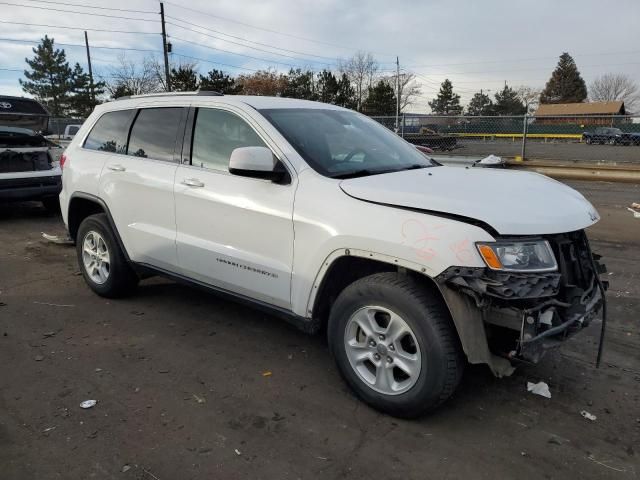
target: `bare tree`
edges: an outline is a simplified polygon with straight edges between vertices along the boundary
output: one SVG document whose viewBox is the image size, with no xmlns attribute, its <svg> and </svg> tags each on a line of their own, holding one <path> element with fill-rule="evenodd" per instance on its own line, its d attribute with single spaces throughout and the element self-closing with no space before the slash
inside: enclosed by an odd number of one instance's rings
<svg viewBox="0 0 640 480">
<path fill-rule="evenodd" d="M 374 58 L 371 53 L 367 53 L 359 51 L 350 58 L 346 60 L 339 59 L 338 64 L 340 72 L 346 74 L 349 80 L 354 87 L 356 96 L 357 110 L 360 111 L 369 87 L 373 86 L 373 81 L 379 68 L 378 62 Z"/>
<path fill-rule="evenodd" d="M 421 90 L 416 80 L 415 74 L 411 73 L 400 73 L 399 77 L 400 81 L 399 83 L 400 97 L 399 113 L 403 112 L 405 108 L 411 105 L 415 102 L 417 96 L 421 95 Z M 392 81 L 395 90 L 396 76 L 392 76 Z"/>
<path fill-rule="evenodd" d="M 518 98 L 526 107 L 526 113 L 533 113 L 537 109 L 542 89 L 523 85 L 515 88 Z"/>
<path fill-rule="evenodd" d="M 630 77 L 624 74 L 604 74 L 593 81 L 589 87 L 589 99 L 592 101 L 623 101 L 627 111 L 634 111 L 639 106 L 640 100 L 640 93 L 638 89 L 638 84 Z"/>
<path fill-rule="evenodd" d="M 137 95 L 157 92 L 162 90 L 162 85 L 159 81 L 156 73 L 155 64 L 158 62 L 152 58 L 146 58 L 141 62 L 130 61 L 124 54 L 119 57 L 119 65 L 109 70 L 109 78 L 106 84 L 106 91 L 114 98 L 126 95 Z"/>
</svg>

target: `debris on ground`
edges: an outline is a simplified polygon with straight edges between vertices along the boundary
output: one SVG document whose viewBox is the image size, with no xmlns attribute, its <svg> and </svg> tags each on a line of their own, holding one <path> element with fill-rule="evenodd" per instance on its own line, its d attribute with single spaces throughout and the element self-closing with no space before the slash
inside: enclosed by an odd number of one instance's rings
<svg viewBox="0 0 640 480">
<path fill-rule="evenodd" d="M 626 472 L 626 469 L 622 468 L 617 468 L 607 464 L 601 461 L 596 460 L 592 455 L 588 455 L 587 458 L 595 463 L 612 470 L 619 472 Z"/>
<path fill-rule="evenodd" d="M 122 473 L 126 473 L 127 471 L 131 469 L 131 466 L 127 464 L 126 464 L 122 467 L 121 471 Z"/>
<path fill-rule="evenodd" d="M 237 449 L 235 449 L 235 451 L 236 455 L 240 456 L 241 454 L 241 452 Z"/>
<path fill-rule="evenodd" d="M 61 245 L 73 245 L 74 243 L 72 239 L 68 236 L 53 235 L 42 232 L 41 233 L 42 237 L 49 242 Z"/>
<path fill-rule="evenodd" d="M 633 213 L 634 218 L 640 218 L 640 204 L 638 203 L 633 203 L 626 209 Z"/>
<path fill-rule="evenodd" d="M 40 361 L 44 360 L 45 357 L 42 355 L 36 355 L 34 358 L 34 360 L 39 362 Z"/>
<path fill-rule="evenodd" d="M 193 394 L 193 398 L 195 399 L 198 404 L 202 404 L 206 402 L 206 399 L 195 394 Z"/>
<path fill-rule="evenodd" d="M 596 415 L 594 415 L 590 413 L 585 410 L 582 410 L 580 413 L 583 417 L 591 421 L 595 421 L 597 419 Z"/>
<path fill-rule="evenodd" d="M 42 433 L 46 433 L 51 431 L 57 428 L 55 427 L 57 426 L 51 426 L 53 427 L 44 428 L 46 429 L 42 430 Z"/>
<path fill-rule="evenodd" d="M 56 332 L 52 331 L 48 331 L 50 332 L 44 332 L 43 334 L 43 338 L 47 338 L 55 336 Z"/>
<path fill-rule="evenodd" d="M 80 403 L 80 407 L 84 409 L 88 409 L 93 407 L 97 404 L 97 400 L 86 400 Z"/>
<path fill-rule="evenodd" d="M 502 158 L 492 154 L 491 155 L 476 161 L 473 164 L 473 166 L 480 165 L 478 166 L 493 167 L 504 167 L 505 162 Z"/>
<path fill-rule="evenodd" d="M 268 377 L 272 376 L 272 372 L 270 371 L 266 371 L 262 373 L 263 378 L 264 377 Z"/>
<path fill-rule="evenodd" d="M 542 396 L 547 398 L 551 398 L 551 395 L 548 384 L 542 381 L 535 384 L 531 382 L 527 382 L 527 391 L 528 391 L 534 394 Z"/>
<path fill-rule="evenodd" d="M 33 303 L 35 304 L 47 306 L 60 307 L 75 307 L 75 305 L 71 304 L 57 304 L 44 302 L 34 301 Z"/>
</svg>

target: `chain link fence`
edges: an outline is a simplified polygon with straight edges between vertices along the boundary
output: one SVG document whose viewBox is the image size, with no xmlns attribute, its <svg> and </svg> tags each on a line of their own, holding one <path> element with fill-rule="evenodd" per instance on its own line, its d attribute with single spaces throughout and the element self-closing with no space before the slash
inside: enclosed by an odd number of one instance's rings
<svg viewBox="0 0 640 480">
<path fill-rule="evenodd" d="M 640 162 L 640 116 L 627 115 L 621 116 L 606 115 L 590 116 L 452 116 L 404 114 L 398 118 L 397 127 L 395 116 L 372 118 L 397 133 L 411 143 L 428 147 L 438 154 L 475 157 L 479 158 L 492 154 L 508 159 L 545 160 L 595 162 Z"/>
</svg>

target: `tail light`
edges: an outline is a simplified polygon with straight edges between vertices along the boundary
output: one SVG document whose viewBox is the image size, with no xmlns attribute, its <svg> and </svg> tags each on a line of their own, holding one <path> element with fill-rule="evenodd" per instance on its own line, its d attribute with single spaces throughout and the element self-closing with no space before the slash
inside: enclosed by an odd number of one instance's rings
<svg viewBox="0 0 640 480">
<path fill-rule="evenodd" d="M 59 165 L 61 169 L 63 169 L 65 164 L 67 161 L 67 156 L 64 154 L 63 153 L 60 157 L 59 161 Z"/>
</svg>

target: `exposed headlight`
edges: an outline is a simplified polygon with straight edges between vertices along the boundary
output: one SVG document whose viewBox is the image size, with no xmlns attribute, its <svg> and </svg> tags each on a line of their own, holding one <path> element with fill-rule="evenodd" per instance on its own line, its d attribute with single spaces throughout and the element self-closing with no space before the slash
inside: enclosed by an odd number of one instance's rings
<svg viewBox="0 0 640 480">
<path fill-rule="evenodd" d="M 499 270 L 519 272 L 544 272 L 557 270 L 557 263 L 553 252 L 549 244 L 546 240 L 534 240 L 530 241 L 520 241 L 510 242 L 502 241 L 487 243 L 477 243 L 478 250 L 488 267 L 494 270 Z"/>
</svg>

